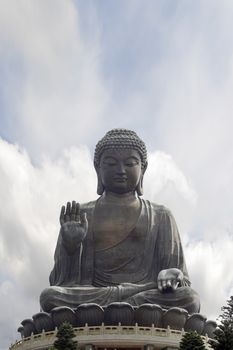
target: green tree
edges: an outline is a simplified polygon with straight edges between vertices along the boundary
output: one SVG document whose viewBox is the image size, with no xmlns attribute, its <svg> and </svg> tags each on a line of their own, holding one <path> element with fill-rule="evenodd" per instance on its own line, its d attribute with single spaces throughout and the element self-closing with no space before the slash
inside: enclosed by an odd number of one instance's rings
<svg viewBox="0 0 233 350">
<path fill-rule="evenodd" d="M 216 350 L 233 350 L 233 299 L 232 295 L 228 301 L 227 299 L 227 305 L 222 307 L 221 309 L 223 313 L 219 316 L 220 323 L 217 328 L 215 332 L 215 340 L 218 342 L 210 342 L 213 349 Z"/>
<path fill-rule="evenodd" d="M 215 332 L 215 340 L 217 340 L 217 342 L 215 342 L 211 341 L 210 343 L 213 349 L 216 350 L 233 350 L 233 325 L 232 321 L 227 320 L 223 320 L 219 326 L 217 328 Z"/>
<path fill-rule="evenodd" d="M 220 319 L 225 320 L 233 320 L 233 297 L 232 295 L 228 301 L 227 299 L 227 305 L 222 307 L 221 310 L 224 312 L 220 315 Z"/>
<path fill-rule="evenodd" d="M 206 348 L 204 343 L 200 335 L 195 332 L 189 332 L 185 333 L 181 340 L 179 349 L 182 350 L 205 350 Z"/>
<path fill-rule="evenodd" d="M 59 328 L 56 336 L 57 338 L 54 343 L 54 345 L 55 349 L 60 350 L 76 350 L 77 346 L 76 342 L 72 339 L 76 336 L 75 335 L 72 325 L 68 322 L 65 321 Z"/>
</svg>

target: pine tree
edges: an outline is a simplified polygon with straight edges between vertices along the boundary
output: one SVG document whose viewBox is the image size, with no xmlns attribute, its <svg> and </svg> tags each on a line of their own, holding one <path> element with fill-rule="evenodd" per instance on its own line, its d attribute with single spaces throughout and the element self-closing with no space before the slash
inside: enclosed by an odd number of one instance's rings
<svg viewBox="0 0 233 350">
<path fill-rule="evenodd" d="M 225 320 L 233 320 L 233 297 L 232 295 L 228 301 L 227 299 L 227 306 L 224 306 L 220 309 L 224 312 L 220 315 L 220 319 Z"/>
<path fill-rule="evenodd" d="M 181 340 L 179 349 L 182 350 L 205 350 L 206 348 L 202 339 L 200 335 L 195 332 L 189 332 L 185 333 Z"/>
<path fill-rule="evenodd" d="M 211 342 L 211 345 L 214 350 L 233 350 L 233 298 L 232 295 L 228 301 L 227 299 L 227 305 L 222 307 L 221 310 L 224 312 L 219 316 L 220 323 L 215 332 L 215 340 L 218 342 Z"/>
<path fill-rule="evenodd" d="M 219 326 L 217 328 L 215 332 L 215 340 L 217 340 L 217 342 L 210 342 L 213 349 L 216 350 L 233 350 L 233 322 L 228 320 L 223 320 Z"/>
<path fill-rule="evenodd" d="M 57 338 L 57 340 L 55 340 L 54 345 L 55 349 L 60 350 L 76 350 L 77 346 L 75 341 L 73 341 L 73 339 L 75 336 L 75 334 L 72 325 L 68 322 L 64 322 L 59 328 L 56 336 Z"/>
</svg>

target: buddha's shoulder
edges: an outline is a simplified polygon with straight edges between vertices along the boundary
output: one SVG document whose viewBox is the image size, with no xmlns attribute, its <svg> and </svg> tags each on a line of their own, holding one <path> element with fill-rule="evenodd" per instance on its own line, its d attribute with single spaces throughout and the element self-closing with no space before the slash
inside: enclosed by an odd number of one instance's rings
<svg viewBox="0 0 233 350">
<path fill-rule="evenodd" d="M 96 200 L 94 200 L 92 201 L 80 204 L 80 207 L 81 211 L 85 211 L 86 212 L 91 211 L 95 208 L 96 202 Z"/>
<path fill-rule="evenodd" d="M 166 206 L 152 202 L 148 200 L 145 200 L 146 205 L 148 205 L 155 214 L 160 215 L 166 215 L 170 216 L 172 215 L 170 209 L 169 210 Z"/>
</svg>

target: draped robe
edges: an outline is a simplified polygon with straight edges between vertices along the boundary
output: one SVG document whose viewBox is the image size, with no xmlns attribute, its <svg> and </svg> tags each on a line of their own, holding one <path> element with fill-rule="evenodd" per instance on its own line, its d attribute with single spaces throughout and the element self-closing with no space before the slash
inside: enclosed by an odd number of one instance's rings
<svg viewBox="0 0 233 350">
<path fill-rule="evenodd" d="M 163 206 L 157 205 L 146 200 L 140 199 L 141 208 L 137 222 L 132 229 L 120 242 L 109 248 L 96 251 L 94 243 L 94 213 L 97 201 L 90 202 L 81 206 L 81 210 L 86 212 L 89 225 L 87 235 L 74 254 L 69 255 L 64 246 L 60 232 L 54 257 L 55 261 L 54 267 L 50 275 L 50 287 L 44 290 L 41 295 L 41 308 L 48 312 L 55 306 L 67 305 L 73 307 L 86 302 L 95 302 L 101 305 L 106 305 L 115 301 L 126 301 L 134 305 L 139 305 L 146 302 L 159 304 L 163 307 L 179 306 L 187 309 L 189 313 L 198 312 L 200 307 L 198 294 L 191 289 L 179 233 L 174 219 L 170 211 Z M 177 268 L 183 271 L 184 277 L 176 291 L 169 291 L 162 294 L 157 288 L 157 278 L 160 271 L 168 268 Z"/>
</svg>

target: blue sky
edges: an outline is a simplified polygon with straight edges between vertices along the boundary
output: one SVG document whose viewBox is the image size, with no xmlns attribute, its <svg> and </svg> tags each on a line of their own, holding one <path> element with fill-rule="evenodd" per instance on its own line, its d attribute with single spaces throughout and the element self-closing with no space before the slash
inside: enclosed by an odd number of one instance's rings
<svg viewBox="0 0 233 350">
<path fill-rule="evenodd" d="M 233 164 L 231 152 L 233 148 L 232 134 L 233 86 L 233 5 L 231 1 L 165 0 L 150 1 L 136 0 L 103 0 L 99 1 L 43 0 L 28 1 L 24 0 L 6 0 L 1 2 L 0 21 L 0 179 L 0 295 L 1 305 L 0 328 L 1 350 L 20 337 L 16 330 L 22 320 L 31 316 L 39 310 L 39 294 L 48 284 L 48 278 L 53 262 L 53 254 L 59 228 L 58 218 L 60 206 L 68 200 L 86 201 L 96 198 L 96 178 L 92 163 L 94 146 L 107 130 L 116 127 L 124 127 L 135 130 L 146 143 L 150 154 L 148 170 L 145 177 L 145 198 L 166 205 L 172 210 L 180 230 L 193 288 L 199 292 L 202 302 L 202 311 L 210 318 L 215 318 L 228 297 L 233 294 L 232 253 L 233 245 L 232 190 Z"/>
</svg>

